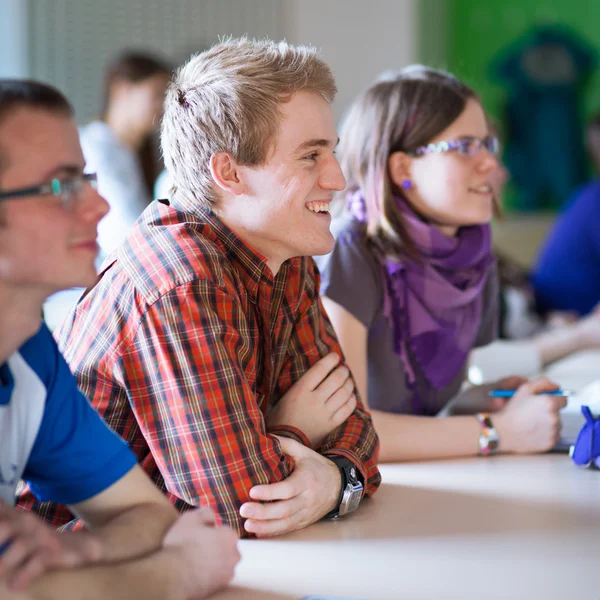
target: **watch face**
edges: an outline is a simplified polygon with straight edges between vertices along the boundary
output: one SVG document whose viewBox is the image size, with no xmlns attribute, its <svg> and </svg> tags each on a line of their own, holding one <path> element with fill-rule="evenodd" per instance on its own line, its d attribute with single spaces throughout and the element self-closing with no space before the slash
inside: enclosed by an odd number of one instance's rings
<svg viewBox="0 0 600 600">
<path fill-rule="evenodd" d="M 347 512 L 351 512 L 357 509 L 360 503 L 362 495 L 362 489 L 358 490 L 352 492 L 349 499 L 348 508 Z"/>
<path fill-rule="evenodd" d="M 344 492 L 339 511 L 339 517 L 352 512 L 357 509 L 362 498 L 363 487 L 361 483 L 356 483 L 354 484 L 348 483 Z"/>
</svg>

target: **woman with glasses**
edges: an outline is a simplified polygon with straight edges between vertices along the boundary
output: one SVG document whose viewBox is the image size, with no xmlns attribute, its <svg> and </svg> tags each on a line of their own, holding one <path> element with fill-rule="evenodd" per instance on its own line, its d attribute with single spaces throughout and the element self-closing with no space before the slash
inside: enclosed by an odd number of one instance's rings
<svg viewBox="0 0 600 600">
<path fill-rule="evenodd" d="M 513 452 L 534 452 L 548 450 L 557 442 L 559 431 L 558 409 L 566 402 L 563 397 L 540 394 L 556 388 L 547 380 L 528 384 L 515 377 L 498 383 L 496 387 L 519 388 L 511 401 L 489 397 L 490 387 L 475 388 L 461 394 L 470 350 L 493 341 L 496 335 L 498 302 L 497 271 L 491 249 L 490 223 L 494 210 L 494 196 L 490 176 L 497 166 L 498 139 L 489 135 L 484 111 L 474 91 L 449 74 L 420 66 L 413 66 L 372 85 L 354 102 L 341 132 L 340 160 L 348 183 L 345 193 L 346 214 L 335 225 L 336 245 L 331 254 L 317 260 L 321 271 L 323 301 L 363 399 L 369 405 L 381 442 L 381 461 L 392 461 Z M 456 417 L 431 418 L 452 407 Z"/>
</svg>

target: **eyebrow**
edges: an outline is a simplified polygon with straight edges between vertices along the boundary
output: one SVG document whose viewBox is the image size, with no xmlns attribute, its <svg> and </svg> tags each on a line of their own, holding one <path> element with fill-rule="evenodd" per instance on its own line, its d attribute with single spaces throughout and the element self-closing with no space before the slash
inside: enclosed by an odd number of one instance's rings
<svg viewBox="0 0 600 600">
<path fill-rule="evenodd" d="M 68 176 L 80 175 L 84 169 L 81 165 L 69 164 L 61 165 L 53 169 L 45 175 L 44 180 L 45 181 L 56 178 L 60 174 L 64 174 Z"/>
<path fill-rule="evenodd" d="M 295 153 L 299 153 L 308 149 L 316 147 L 326 147 L 324 148 L 332 147 L 336 147 L 340 141 L 339 136 L 334 144 L 331 139 L 321 139 L 317 138 L 308 140 L 304 142 L 296 149 Z"/>
</svg>

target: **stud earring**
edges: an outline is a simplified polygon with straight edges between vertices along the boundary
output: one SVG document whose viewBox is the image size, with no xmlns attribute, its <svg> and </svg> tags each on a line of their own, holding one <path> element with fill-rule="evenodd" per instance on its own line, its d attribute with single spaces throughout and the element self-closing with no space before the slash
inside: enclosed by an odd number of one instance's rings
<svg viewBox="0 0 600 600">
<path fill-rule="evenodd" d="M 411 189 L 412 187 L 412 183 L 410 179 L 404 179 L 401 185 L 402 189 L 407 190 Z"/>
</svg>

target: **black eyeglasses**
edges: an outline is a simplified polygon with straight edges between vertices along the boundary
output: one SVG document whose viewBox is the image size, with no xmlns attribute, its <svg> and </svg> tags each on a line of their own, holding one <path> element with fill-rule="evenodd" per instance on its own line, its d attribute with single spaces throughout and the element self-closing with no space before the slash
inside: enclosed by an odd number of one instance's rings
<svg viewBox="0 0 600 600">
<path fill-rule="evenodd" d="M 24 198 L 48 195 L 60 197 L 62 204 L 67 208 L 74 205 L 85 184 L 90 185 L 93 189 L 97 189 L 97 175 L 94 173 L 86 173 L 63 179 L 53 179 L 48 183 L 33 187 L 23 188 L 4 192 L 0 192 L 0 201 L 4 200 Z"/>
<path fill-rule="evenodd" d="M 466 136 L 456 140 L 450 141 L 442 141 L 422 146 L 411 152 L 407 152 L 408 155 L 417 157 L 425 154 L 447 152 L 456 150 L 461 154 L 467 156 L 474 156 L 483 148 L 493 155 L 498 155 L 500 148 L 499 141 L 496 136 L 488 136 L 483 139 L 471 136 Z"/>
</svg>

